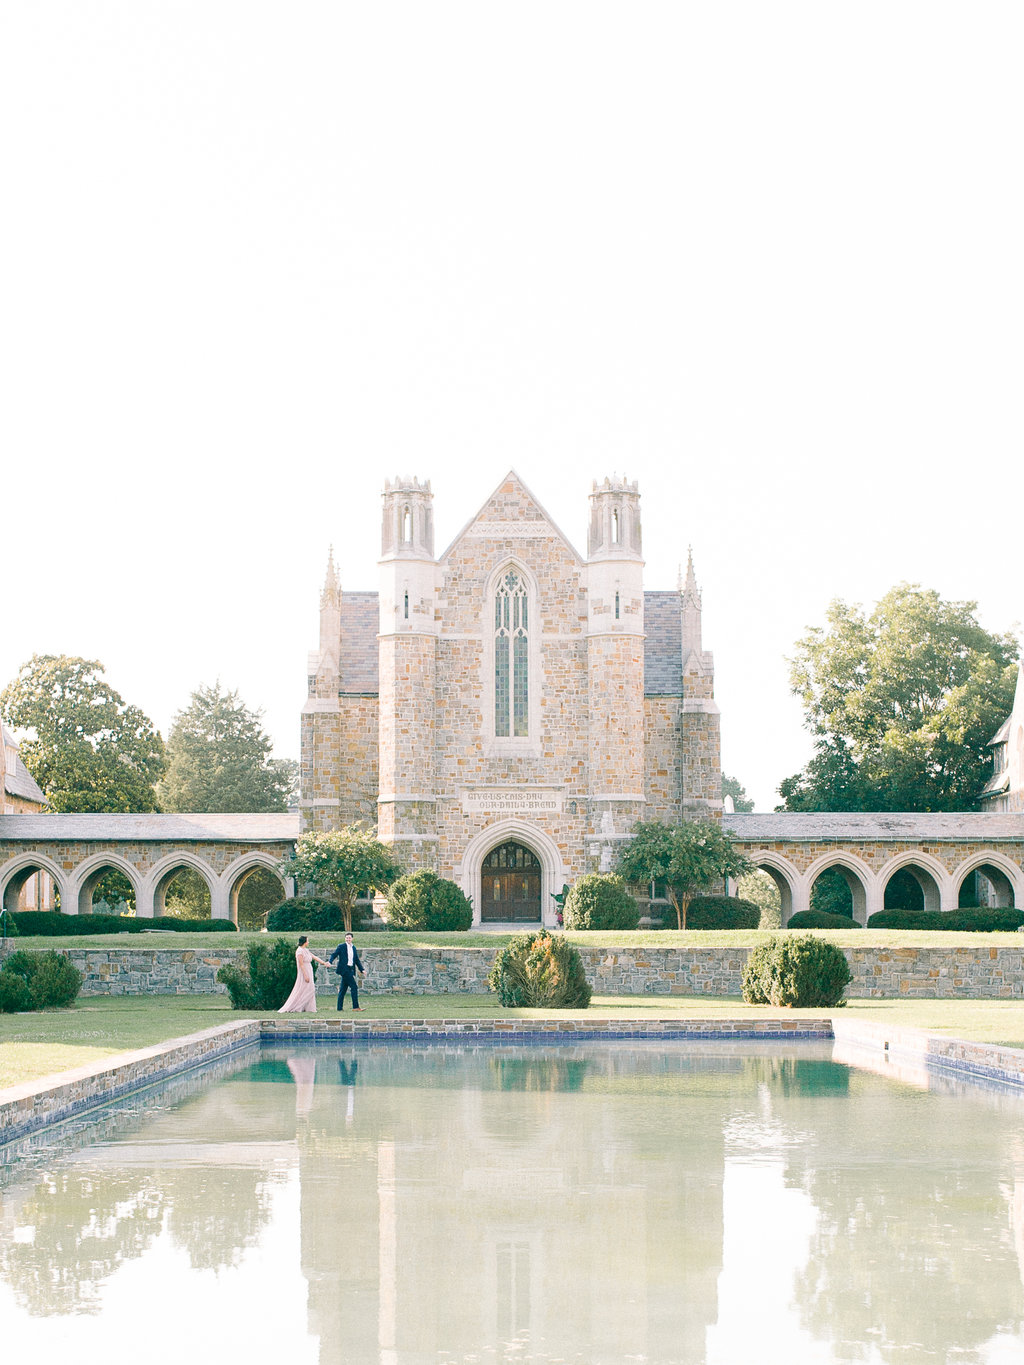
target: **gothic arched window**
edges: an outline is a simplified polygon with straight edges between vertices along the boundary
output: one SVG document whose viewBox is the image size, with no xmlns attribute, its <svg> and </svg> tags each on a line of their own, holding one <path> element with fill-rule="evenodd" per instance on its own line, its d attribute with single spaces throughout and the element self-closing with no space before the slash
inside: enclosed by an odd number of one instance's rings
<svg viewBox="0 0 1024 1365">
<path fill-rule="evenodd" d="M 499 581 L 495 595 L 494 688 L 496 737 L 529 737 L 529 676 L 528 601 L 526 585 L 516 570 L 508 570 Z"/>
</svg>

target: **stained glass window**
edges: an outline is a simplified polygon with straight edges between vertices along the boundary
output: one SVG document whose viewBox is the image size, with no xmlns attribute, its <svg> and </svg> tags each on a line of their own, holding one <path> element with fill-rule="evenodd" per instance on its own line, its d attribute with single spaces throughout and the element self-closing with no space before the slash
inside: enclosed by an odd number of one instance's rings
<svg viewBox="0 0 1024 1365">
<path fill-rule="evenodd" d="M 511 570 L 501 578 L 495 598 L 495 736 L 500 737 L 527 737 L 529 732 L 529 679 L 528 602 L 525 584 L 515 571 Z"/>
</svg>

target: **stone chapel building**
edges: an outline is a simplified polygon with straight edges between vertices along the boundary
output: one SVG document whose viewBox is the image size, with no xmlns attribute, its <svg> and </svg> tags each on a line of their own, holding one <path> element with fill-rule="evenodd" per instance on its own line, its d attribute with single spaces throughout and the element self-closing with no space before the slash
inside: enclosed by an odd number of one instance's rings
<svg viewBox="0 0 1024 1365">
<path fill-rule="evenodd" d="M 554 922 L 554 894 L 585 871 L 608 869 L 635 821 L 717 815 L 721 810 L 720 741 L 712 656 L 701 644 L 701 601 L 691 561 L 677 591 L 646 591 L 644 585 L 638 485 L 613 478 L 592 486 L 586 557 L 576 550 L 515 472 L 510 472 L 446 550 L 435 556 L 431 483 L 399 479 L 384 485 L 379 592 L 344 592 L 330 556 L 320 605 L 320 649 L 310 656 L 301 737 L 302 829 L 330 829 L 362 820 L 376 825 L 407 871 L 426 866 L 460 883 L 480 921 Z"/>
</svg>

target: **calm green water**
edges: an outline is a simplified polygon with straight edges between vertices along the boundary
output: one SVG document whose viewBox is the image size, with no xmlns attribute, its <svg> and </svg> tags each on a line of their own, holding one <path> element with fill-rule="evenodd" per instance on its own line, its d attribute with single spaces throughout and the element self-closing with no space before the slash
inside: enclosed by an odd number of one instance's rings
<svg viewBox="0 0 1024 1365">
<path fill-rule="evenodd" d="M 0 1350 L 9 1361 L 142 1362 L 425 1365 L 429 1362 L 683 1362 L 694 1365 L 1024 1361 L 1024 1102 L 1015 1095 L 885 1075 L 831 1060 L 832 1047 L 595 1044 L 565 1049 L 366 1049 L 262 1054 L 262 1060 L 222 1063 L 218 1079 L 191 1077 L 78 1129 L 63 1128 L 0 1170 Z"/>
</svg>

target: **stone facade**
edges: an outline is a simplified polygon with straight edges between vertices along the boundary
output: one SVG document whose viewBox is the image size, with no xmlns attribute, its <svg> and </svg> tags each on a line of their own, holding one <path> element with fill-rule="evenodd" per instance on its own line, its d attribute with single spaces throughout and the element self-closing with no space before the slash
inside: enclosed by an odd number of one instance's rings
<svg viewBox="0 0 1024 1365">
<path fill-rule="evenodd" d="M 677 593 L 644 591 L 639 492 L 634 484 L 608 479 L 591 491 L 587 555 L 580 555 L 512 471 L 445 552 L 435 557 L 431 485 L 403 479 L 385 485 L 379 594 L 343 592 L 330 557 L 321 601 L 320 648 L 311 656 L 302 725 L 302 823 L 305 830 L 337 827 L 372 818 L 408 870 L 426 866 L 460 882 L 481 918 L 500 919 L 508 887 L 483 876 L 484 861 L 504 844 L 523 848 L 541 869 L 513 918 L 554 921 L 553 893 L 586 871 L 608 867 L 637 819 L 721 814 L 720 749 L 712 656 L 701 645 L 701 602 L 691 561 Z"/>
</svg>

